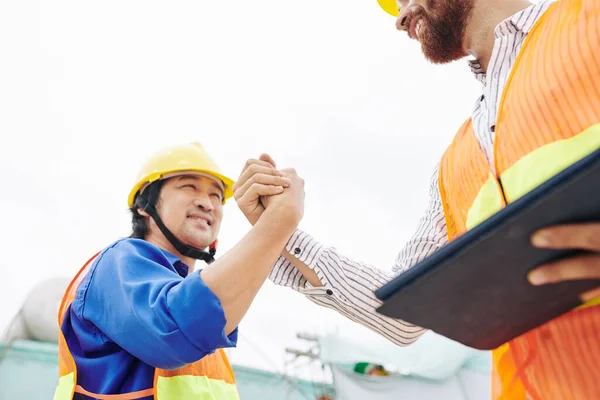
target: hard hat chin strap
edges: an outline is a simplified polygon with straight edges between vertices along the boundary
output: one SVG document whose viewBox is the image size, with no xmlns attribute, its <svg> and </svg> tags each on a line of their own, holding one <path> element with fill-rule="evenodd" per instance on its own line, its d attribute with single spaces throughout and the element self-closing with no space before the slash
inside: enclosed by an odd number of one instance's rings
<svg viewBox="0 0 600 400">
<path fill-rule="evenodd" d="M 142 209 L 150 215 L 157 225 L 160 230 L 163 234 L 181 255 L 203 261 L 209 264 L 215 261 L 214 257 L 216 253 L 216 240 L 210 247 L 208 252 L 204 250 L 185 244 L 178 239 L 165 225 L 158 214 L 155 205 L 157 203 L 160 186 L 156 185 L 151 185 L 146 189 L 151 191 L 148 194 L 148 200 L 146 204 Z"/>
<path fill-rule="evenodd" d="M 158 214 L 154 206 L 149 206 L 145 210 L 153 219 L 163 234 L 181 255 L 204 261 L 209 264 L 215 261 L 214 256 L 216 252 L 216 248 L 212 247 L 210 248 L 209 252 L 203 250 L 183 243 L 165 226 Z"/>
</svg>

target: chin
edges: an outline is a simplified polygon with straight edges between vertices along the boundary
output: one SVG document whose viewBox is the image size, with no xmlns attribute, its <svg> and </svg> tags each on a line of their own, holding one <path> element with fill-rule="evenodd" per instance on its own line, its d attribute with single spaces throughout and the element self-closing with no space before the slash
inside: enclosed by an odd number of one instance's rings
<svg viewBox="0 0 600 400">
<path fill-rule="evenodd" d="M 203 249 L 207 248 L 208 247 L 213 243 L 215 239 L 212 239 L 212 236 L 196 235 L 194 236 L 185 236 L 182 241 L 187 244 L 196 248 Z"/>
<path fill-rule="evenodd" d="M 444 54 L 429 52 L 425 49 L 422 49 L 424 57 L 430 62 L 437 65 L 441 65 L 450 63 L 461 59 L 469 55 L 467 54 L 460 53 L 456 52 L 451 54 Z"/>
</svg>

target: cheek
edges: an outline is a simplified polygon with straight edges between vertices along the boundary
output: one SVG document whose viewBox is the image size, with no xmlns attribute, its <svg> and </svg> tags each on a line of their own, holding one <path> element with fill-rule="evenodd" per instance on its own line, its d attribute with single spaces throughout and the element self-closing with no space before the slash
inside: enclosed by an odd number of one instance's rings
<svg viewBox="0 0 600 400">
<path fill-rule="evenodd" d="M 216 232 L 220 228 L 223 216 L 223 206 L 224 205 L 220 204 L 216 206 L 215 205 L 215 209 L 213 213 L 214 218 L 214 222 L 213 227 Z"/>
<path fill-rule="evenodd" d="M 171 224 L 178 225 L 182 224 L 185 220 L 186 212 L 190 208 L 189 203 L 183 196 L 172 196 L 168 202 L 163 202 L 161 205 L 161 216 L 166 224 L 168 220 Z"/>
</svg>

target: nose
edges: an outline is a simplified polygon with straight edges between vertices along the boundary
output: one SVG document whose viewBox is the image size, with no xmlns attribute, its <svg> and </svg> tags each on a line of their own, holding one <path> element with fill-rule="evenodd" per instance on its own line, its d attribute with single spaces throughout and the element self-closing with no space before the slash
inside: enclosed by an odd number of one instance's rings
<svg viewBox="0 0 600 400">
<path fill-rule="evenodd" d="M 214 210 L 214 206 L 210 200 L 210 196 L 206 193 L 199 193 L 194 200 L 194 206 L 197 207 L 206 212 L 210 212 Z"/>
<path fill-rule="evenodd" d="M 413 9 L 410 7 L 404 7 L 401 11 L 396 21 L 396 26 L 397 30 L 402 31 L 408 31 L 408 26 L 407 22 L 409 18 L 413 12 Z"/>
</svg>

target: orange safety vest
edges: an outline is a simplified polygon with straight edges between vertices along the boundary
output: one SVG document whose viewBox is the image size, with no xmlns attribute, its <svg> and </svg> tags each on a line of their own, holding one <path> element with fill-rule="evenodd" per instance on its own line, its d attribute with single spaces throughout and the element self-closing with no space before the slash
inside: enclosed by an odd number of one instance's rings
<svg viewBox="0 0 600 400">
<path fill-rule="evenodd" d="M 501 99 L 495 132 L 494 169 L 490 167 L 475 137 L 471 119 L 464 124 L 445 153 L 440 164 L 439 184 L 450 241 L 462 234 L 562 170 L 600 147 L 600 0 L 560 0 L 549 7 L 529 33 L 509 77 Z M 600 305 L 593 301 L 515 339 L 493 351 L 492 399 L 497 400 L 583 400 L 600 399 L 600 375 L 597 371 L 600 358 Z"/>
<path fill-rule="evenodd" d="M 206 400 L 239 400 L 233 372 L 224 350 L 220 349 L 196 362 L 175 370 L 155 369 L 153 388 L 124 394 L 103 395 L 89 392 L 77 384 L 77 366 L 64 337 L 61 327 L 66 313 L 74 299 L 78 287 L 83 279 L 87 274 L 93 262 L 99 254 L 95 254 L 80 270 L 68 287 L 61 303 L 58 315 L 59 331 L 58 351 L 59 365 L 59 383 L 55 392 L 54 400 L 71 400 L 76 392 L 95 398 L 105 400 L 130 400 L 153 396 L 155 400 L 201 399 Z"/>
</svg>

